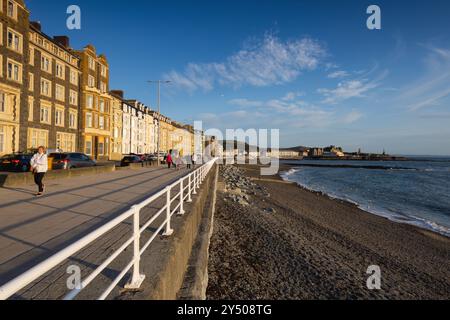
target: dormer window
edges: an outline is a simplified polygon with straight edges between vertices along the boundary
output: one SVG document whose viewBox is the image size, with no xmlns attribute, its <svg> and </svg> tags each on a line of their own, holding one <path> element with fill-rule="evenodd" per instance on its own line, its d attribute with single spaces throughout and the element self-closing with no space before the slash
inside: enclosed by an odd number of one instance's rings
<svg viewBox="0 0 450 320">
<path fill-rule="evenodd" d="M 7 3 L 7 13 L 8 17 L 12 18 L 17 20 L 17 6 L 15 2 L 10 0 Z"/>
</svg>

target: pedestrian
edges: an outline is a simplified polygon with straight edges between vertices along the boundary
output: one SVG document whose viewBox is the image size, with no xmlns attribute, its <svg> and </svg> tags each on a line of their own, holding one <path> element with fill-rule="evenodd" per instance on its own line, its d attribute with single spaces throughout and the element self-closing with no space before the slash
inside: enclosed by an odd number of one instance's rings
<svg viewBox="0 0 450 320">
<path fill-rule="evenodd" d="M 166 162 L 168 166 L 169 170 L 171 168 L 172 164 L 173 160 L 172 162 L 172 157 L 170 153 L 170 151 L 166 156 Z"/>
<path fill-rule="evenodd" d="M 193 154 L 192 157 L 192 163 L 194 167 L 195 167 L 197 159 L 197 155 L 195 154 Z"/>
<path fill-rule="evenodd" d="M 174 161 L 176 169 L 179 170 L 180 170 L 182 165 L 183 165 L 183 163 L 182 159 L 180 155 L 179 155 L 177 156 L 176 156 Z"/>
<path fill-rule="evenodd" d="M 192 169 L 193 157 L 192 155 L 187 155 L 186 158 L 187 169 L 189 170 Z"/>
<path fill-rule="evenodd" d="M 31 168 L 34 178 L 35 183 L 38 187 L 38 192 L 35 196 L 42 196 L 44 192 L 45 188 L 43 181 L 45 175 L 48 170 L 48 159 L 45 148 L 46 147 L 40 146 L 37 153 L 33 156 L 30 162 Z"/>
</svg>

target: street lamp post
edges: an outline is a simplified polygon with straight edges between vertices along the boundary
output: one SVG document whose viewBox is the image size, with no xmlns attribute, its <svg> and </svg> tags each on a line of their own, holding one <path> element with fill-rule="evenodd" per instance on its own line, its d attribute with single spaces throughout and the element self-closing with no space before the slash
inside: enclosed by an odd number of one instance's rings
<svg viewBox="0 0 450 320">
<path fill-rule="evenodd" d="M 158 86 L 157 102 L 158 112 L 158 129 L 157 136 L 158 134 L 157 141 L 157 162 L 158 168 L 160 165 L 160 130 L 161 124 L 160 126 L 161 118 L 160 102 L 161 98 L 161 84 L 168 84 L 172 82 L 170 81 L 156 80 L 150 80 L 152 81 L 148 81 L 148 83 L 152 84 L 156 83 Z"/>
</svg>

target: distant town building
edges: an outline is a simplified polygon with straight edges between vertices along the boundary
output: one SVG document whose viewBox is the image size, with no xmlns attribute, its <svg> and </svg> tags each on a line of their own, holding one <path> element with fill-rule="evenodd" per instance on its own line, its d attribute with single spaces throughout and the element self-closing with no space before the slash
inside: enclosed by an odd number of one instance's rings
<svg viewBox="0 0 450 320">
<path fill-rule="evenodd" d="M 311 157 L 319 157 L 323 156 L 324 152 L 324 149 L 322 148 L 311 148 L 308 153 L 308 156 Z"/>
</svg>

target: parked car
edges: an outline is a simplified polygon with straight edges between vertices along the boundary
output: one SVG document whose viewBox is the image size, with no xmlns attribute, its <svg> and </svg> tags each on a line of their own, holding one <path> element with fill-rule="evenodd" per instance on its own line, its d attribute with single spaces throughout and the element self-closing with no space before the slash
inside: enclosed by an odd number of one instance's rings
<svg viewBox="0 0 450 320">
<path fill-rule="evenodd" d="M 90 167 L 96 166 L 96 161 L 92 160 L 89 156 L 81 153 L 53 153 L 48 156 L 53 159 L 52 165 L 52 169 L 55 170 L 61 169 L 64 170 L 79 168 Z"/>
<path fill-rule="evenodd" d="M 150 161 L 157 161 L 158 159 L 157 155 L 155 154 L 151 154 L 147 156 L 147 160 Z"/>
<path fill-rule="evenodd" d="M 167 153 L 162 151 L 160 151 L 159 154 L 159 161 L 164 164 L 166 163 L 166 159 Z"/>
<path fill-rule="evenodd" d="M 141 161 L 145 161 L 147 157 L 145 154 L 139 154 L 131 153 L 130 156 L 135 156 L 139 157 Z"/>
<path fill-rule="evenodd" d="M 30 171 L 30 163 L 31 159 L 33 156 L 33 154 L 9 154 L 11 155 L 6 155 L 0 158 L 0 171 L 17 172 L 26 172 Z"/>
<path fill-rule="evenodd" d="M 121 164 L 122 167 L 128 166 L 132 163 L 142 163 L 143 161 L 140 156 L 134 155 L 129 155 L 131 156 L 126 156 L 122 159 Z"/>
</svg>

